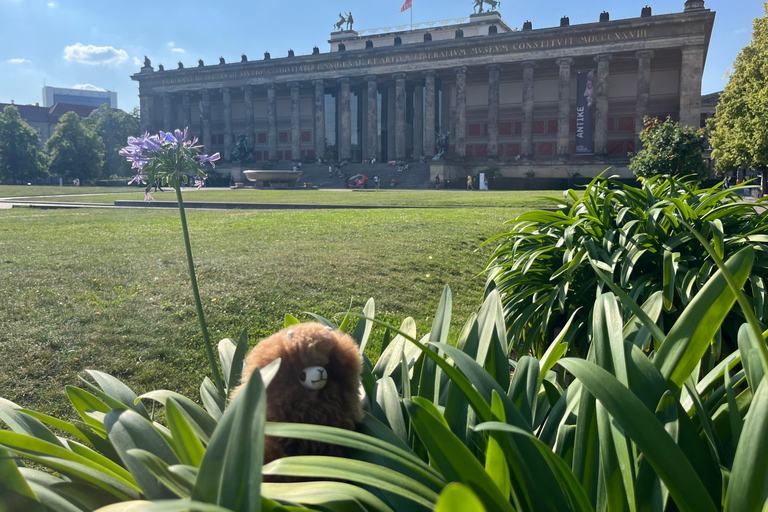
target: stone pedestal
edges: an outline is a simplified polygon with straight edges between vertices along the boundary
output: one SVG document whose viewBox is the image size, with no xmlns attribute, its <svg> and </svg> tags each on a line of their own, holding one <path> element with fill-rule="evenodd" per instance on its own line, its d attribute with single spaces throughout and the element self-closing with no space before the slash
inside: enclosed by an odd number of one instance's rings
<svg viewBox="0 0 768 512">
<path fill-rule="evenodd" d="M 595 122 L 594 155 L 607 155 L 607 134 L 609 81 L 609 63 L 612 57 L 612 54 L 600 54 L 595 57 L 597 64 L 597 70 L 595 84 L 595 111 L 596 115 Z"/>
<path fill-rule="evenodd" d="M 435 150 L 436 101 L 435 78 L 435 71 L 424 71 L 425 83 L 425 94 L 424 98 L 425 108 L 425 114 L 424 145 L 423 150 L 425 156 L 430 158 L 434 156 Z"/>
<path fill-rule="evenodd" d="M 292 82 L 288 84 L 290 89 L 291 101 L 290 100 L 291 118 L 291 145 L 292 161 L 301 161 L 301 136 L 300 113 L 300 90 L 298 82 Z"/>
<path fill-rule="evenodd" d="M 570 150 L 570 84 L 571 66 L 573 63 L 573 58 L 561 58 L 555 61 L 559 68 L 558 99 L 558 127 L 557 154 L 559 158 L 568 158 Z"/>
<path fill-rule="evenodd" d="M 523 71 L 522 112 L 522 133 L 521 156 L 525 158 L 531 158 L 533 155 L 533 112 L 534 90 L 534 75 L 535 61 L 526 61 L 522 63 Z"/>
<path fill-rule="evenodd" d="M 276 92 L 273 84 L 269 84 L 267 87 L 267 104 L 268 134 L 267 138 L 268 146 L 268 158 L 270 162 L 278 161 L 278 146 L 277 125 L 276 102 Z"/>
<path fill-rule="evenodd" d="M 488 131 L 487 154 L 489 158 L 497 159 L 499 155 L 498 141 L 499 135 L 499 79 L 500 65 L 496 64 L 486 66 L 489 74 L 488 103 L 489 107 L 488 112 Z"/>
<path fill-rule="evenodd" d="M 456 103 L 455 107 L 456 115 L 455 141 L 454 152 L 455 156 L 462 158 L 466 156 L 466 77 L 467 67 L 459 67 L 454 70 L 456 74 Z"/>
</svg>

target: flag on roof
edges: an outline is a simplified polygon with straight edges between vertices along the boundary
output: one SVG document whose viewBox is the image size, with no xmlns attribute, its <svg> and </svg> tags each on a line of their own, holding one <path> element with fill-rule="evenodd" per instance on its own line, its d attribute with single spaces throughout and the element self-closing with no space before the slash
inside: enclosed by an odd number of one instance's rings
<svg viewBox="0 0 768 512">
<path fill-rule="evenodd" d="M 412 8 L 412 0 L 405 0 L 405 2 L 401 8 L 399 12 L 401 13 L 407 10 Z"/>
</svg>

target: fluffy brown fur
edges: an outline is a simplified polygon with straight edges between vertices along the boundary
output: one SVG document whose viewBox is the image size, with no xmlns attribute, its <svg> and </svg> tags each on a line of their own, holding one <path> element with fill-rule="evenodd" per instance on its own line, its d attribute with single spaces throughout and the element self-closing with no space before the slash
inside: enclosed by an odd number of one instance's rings
<svg viewBox="0 0 768 512">
<path fill-rule="evenodd" d="M 246 358 L 241 386 L 234 390 L 233 397 L 237 394 L 257 367 L 261 368 L 278 358 L 282 358 L 279 370 L 267 388 L 267 420 L 274 422 L 288 422 L 326 425 L 352 430 L 357 422 L 362 421 L 363 415 L 359 390 L 362 366 L 362 360 L 355 342 L 346 334 L 338 330 L 330 330 L 318 323 L 301 323 L 282 330 L 263 340 L 252 349 Z M 265 442 L 265 463 L 285 456 L 306 455 L 340 455 L 344 452 L 338 447 L 322 443 L 267 436 Z M 303 369 L 314 366 L 324 366 L 328 375 L 326 386 L 319 390 L 306 389 L 300 382 L 299 376 Z"/>
</svg>

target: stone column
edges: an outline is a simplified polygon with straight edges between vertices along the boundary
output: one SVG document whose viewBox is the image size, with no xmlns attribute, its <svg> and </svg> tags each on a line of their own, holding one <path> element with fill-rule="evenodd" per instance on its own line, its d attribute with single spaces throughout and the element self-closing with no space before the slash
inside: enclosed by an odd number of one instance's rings
<svg viewBox="0 0 768 512">
<path fill-rule="evenodd" d="M 339 161 L 349 161 L 351 157 L 351 111 L 350 88 L 350 82 L 349 78 L 344 77 L 339 79 L 340 88 L 339 97 L 340 118 L 339 127 L 340 134 L 339 141 Z"/>
<path fill-rule="evenodd" d="M 232 157 L 233 135 L 232 109 L 231 100 L 231 89 L 226 87 L 221 89 L 223 97 L 224 134 L 224 154 L 223 156 L 225 161 L 230 161 Z"/>
<path fill-rule="evenodd" d="M 277 127 L 276 104 L 276 96 L 274 83 L 267 85 L 267 99 L 268 135 L 267 139 L 268 143 L 268 157 L 271 162 L 278 160 L 278 142 Z"/>
<path fill-rule="evenodd" d="M 396 118 L 395 107 L 396 96 L 395 91 L 395 84 L 390 82 L 387 86 L 387 160 L 396 160 L 395 145 L 395 122 Z"/>
<path fill-rule="evenodd" d="M 650 104 L 650 61 L 653 56 L 653 50 L 647 50 L 643 51 L 638 51 L 635 55 L 638 61 L 637 93 L 635 123 L 635 152 L 640 150 L 641 144 L 638 134 L 644 130 L 644 123 L 643 118 L 648 115 Z"/>
<path fill-rule="evenodd" d="M 405 161 L 406 155 L 406 128 L 405 124 L 406 104 L 405 77 L 405 73 L 396 73 L 392 75 L 395 80 L 395 158 L 399 161 Z"/>
<path fill-rule="evenodd" d="M 201 102 L 202 106 L 201 113 L 201 122 L 203 134 L 203 138 L 204 154 L 210 154 L 212 150 L 212 138 L 211 117 L 210 94 L 209 90 L 203 89 L 201 92 Z"/>
<path fill-rule="evenodd" d="M 244 96 L 244 109 L 246 133 L 249 148 L 253 148 L 256 142 L 254 113 L 253 94 L 253 88 L 250 86 L 243 86 Z"/>
<path fill-rule="evenodd" d="M 315 128 L 314 132 L 315 138 L 315 158 L 325 159 L 325 146 L 326 142 L 325 129 L 325 103 L 324 84 L 323 80 L 315 80 L 312 82 L 315 87 L 314 118 L 314 122 Z"/>
<path fill-rule="evenodd" d="M 190 93 L 186 91 L 181 92 L 182 102 L 182 107 L 183 125 L 182 130 L 187 129 L 191 130 L 192 122 L 191 108 Z"/>
<path fill-rule="evenodd" d="M 413 120 L 413 160 L 417 161 L 423 156 L 424 144 L 424 89 L 422 80 L 414 80 L 414 87 Z"/>
<path fill-rule="evenodd" d="M 424 100 L 425 104 L 424 137 L 424 144 L 423 149 L 424 156 L 431 158 L 435 153 L 435 118 L 436 114 L 435 105 L 436 100 L 435 87 L 435 71 L 429 70 L 423 73 L 425 77 L 425 95 Z"/>
<path fill-rule="evenodd" d="M 535 61 L 526 61 L 522 63 L 523 71 L 522 111 L 522 134 L 521 157 L 530 158 L 533 156 L 533 112 L 534 90 L 534 75 Z"/>
<path fill-rule="evenodd" d="M 455 156 L 462 158 L 466 156 L 466 79 L 467 67 L 459 67 L 454 69 L 456 76 L 456 100 L 455 109 L 456 113 L 455 117 L 456 121 L 455 134 Z"/>
<path fill-rule="evenodd" d="M 499 129 L 499 74 L 501 66 L 498 64 L 491 64 L 486 67 L 489 73 L 488 106 L 488 131 L 487 154 L 489 158 L 497 159 L 499 155 L 498 147 Z"/>
<path fill-rule="evenodd" d="M 682 49 L 682 59 L 680 81 L 680 109 L 679 120 L 680 124 L 690 126 L 696 129 L 700 128 L 701 94 L 701 86 L 704 63 L 704 46 L 687 46 Z"/>
<path fill-rule="evenodd" d="M 291 99 L 290 105 L 291 121 L 291 144 L 292 161 L 301 161 L 301 136 L 300 113 L 300 89 L 298 81 L 289 83 Z"/>
<path fill-rule="evenodd" d="M 162 93 L 163 119 L 163 131 L 173 131 L 174 127 L 173 125 L 172 104 L 172 95 L 169 93 Z"/>
<path fill-rule="evenodd" d="M 594 57 L 598 65 L 595 86 L 596 119 L 595 124 L 594 155 L 605 155 L 607 152 L 607 130 L 608 110 L 609 64 L 612 54 L 601 54 Z"/>
<path fill-rule="evenodd" d="M 377 81 L 376 76 L 371 75 L 366 77 L 367 85 L 367 136 L 368 134 L 367 148 L 368 154 L 364 155 L 365 158 L 369 158 L 378 157 L 378 120 L 377 97 Z"/>
<path fill-rule="evenodd" d="M 555 61 L 559 68 L 558 103 L 558 126 L 557 149 L 557 155 L 560 159 L 569 157 L 570 147 L 570 86 L 571 66 L 573 63 L 573 58 L 560 58 Z"/>
<path fill-rule="evenodd" d="M 140 95 L 140 124 L 142 133 L 153 132 L 154 104 L 154 99 L 151 94 L 142 92 Z"/>
</svg>

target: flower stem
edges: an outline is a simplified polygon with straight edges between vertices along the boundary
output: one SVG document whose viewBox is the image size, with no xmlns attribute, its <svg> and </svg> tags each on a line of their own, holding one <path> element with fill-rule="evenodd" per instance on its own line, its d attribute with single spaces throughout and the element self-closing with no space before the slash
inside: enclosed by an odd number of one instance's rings
<svg viewBox="0 0 768 512">
<path fill-rule="evenodd" d="M 191 247 L 187 225 L 185 212 L 179 180 L 172 184 L 175 189 L 177 198 L 184 239 L 190 279 L 198 318 L 204 341 L 207 356 L 210 364 L 214 382 L 219 392 L 224 396 L 226 396 L 223 383 L 214 354 L 212 345 L 210 340 L 200 297 L 196 276 Z"/>
</svg>

